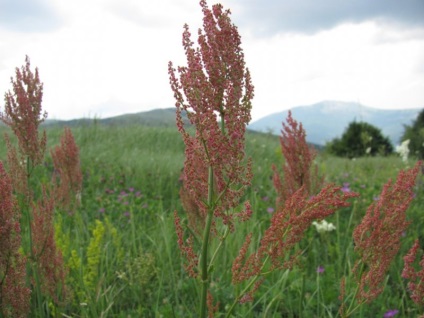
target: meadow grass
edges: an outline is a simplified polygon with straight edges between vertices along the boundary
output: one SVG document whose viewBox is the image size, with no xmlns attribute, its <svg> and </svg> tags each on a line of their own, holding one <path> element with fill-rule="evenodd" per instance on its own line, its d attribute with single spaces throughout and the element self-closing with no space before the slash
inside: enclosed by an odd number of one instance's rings
<svg viewBox="0 0 424 318">
<path fill-rule="evenodd" d="M 197 303 L 200 291 L 196 282 L 188 277 L 184 270 L 176 240 L 173 211 L 183 211 L 179 199 L 180 175 L 184 160 L 184 145 L 175 127 L 109 126 L 94 123 L 89 125 L 74 127 L 72 131 L 80 151 L 81 164 L 84 177 L 81 207 L 72 213 L 56 211 L 56 240 L 63 253 L 69 272 L 67 280 L 72 297 L 62 308 L 56 308 L 56 315 L 68 317 L 196 317 Z M 352 230 L 360 221 L 370 203 L 377 199 L 384 183 L 394 178 L 401 169 L 414 166 L 412 161 L 405 163 L 398 157 L 371 157 L 352 160 L 336 158 L 321 152 L 316 159 L 320 172 L 327 181 L 342 185 L 362 195 L 352 201 L 352 206 L 338 211 L 326 220 L 337 226 L 334 232 L 318 233 L 312 226 L 297 248 L 302 251 L 301 264 L 293 269 L 270 274 L 257 293 L 253 303 L 237 306 L 234 317 L 336 317 L 340 303 L 338 299 L 340 279 L 344 274 L 348 279 L 347 292 L 352 278 L 351 270 L 356 258 L 353 248 Z M 220 284 L 231 279 L 231 266 L 248 232 L 254 231 L 254 242 L 258 243 L 261 235 L 269 224 L 276 197 L 272 182 L 272 163 L 280 168 L 283 163 L 278 137 L 273 135 L 249 132 L 246 136 L 246 154 L 253 159 L 253 181 L 245 196 L 251 202 L 254 214 L 250 222 L 242 224 L 220 252 L 220 259 L 212 273 L 211 287 L 216 299 L 224 307 L 233 301 L 236 287 Z M 392 265 L 385 282 L 386 288 L 376 301 L 362 308 L 357 317 L 382 317 L 387 310 L 398 309 L 403 317 L 417 316 L 417 309 L 409 298 L 405 282 L 400 276 L 403 266 L 402 258 L 417 236 L 422 242 L 424 230 L 422 175 L 415 191 L 416 197 L 408 211 L 408 218 L 412 222 L 404 237 L 400 255 Z M 47 127 L 49 149 L 58 143 L 63 129 L 56 127 Z M 7 157 L 3 142 L 0 148 L 1 159 Z M 45 166 L 52 168 L 48 158 Z M 324 268 L 322 273 L 316 272 L 319 267 Z"/>
</svg>

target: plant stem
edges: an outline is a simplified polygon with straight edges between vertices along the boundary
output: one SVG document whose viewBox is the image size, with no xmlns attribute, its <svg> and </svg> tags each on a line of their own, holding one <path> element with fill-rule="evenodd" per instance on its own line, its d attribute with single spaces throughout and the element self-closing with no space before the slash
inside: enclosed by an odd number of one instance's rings
<svg viewBox="0 0 424 318">
<path fill-rule="evenodd" d="M 299 299 L 299 309 L 298 307 L 299 313 L 299 317 L 302 318 L 303 306 L 303 302 L 305 290 L 305 285 L 306 281 L 305 277 L 305 273 L 302 273 L 302 286 L 301 293 Z"/>
<path fill-rule="evenodd" d="M 262 271 L 265 267 L 269 259 L 269 255 L 267 255 L 264 261 L 258 274 L 254 276 L 252 280 L 250 282 L 243 290 L 235 299 L 228 311 L 225 317 L 228 318 L 229 318 L 233 310 L 236 305 L 240 300 L 242 296 L 244 296 L 246 292 L 250 289 L 260 276 L 264 276 L 266 274 L 262 273 Z M 267 274 L 271 273 L 271 271 L 266 273 Z"/>
<path fill-rule="evenodd" d="M 355 302 L 356 297 L 359 291 L 359 283 L 358 283 L 353 296 L 350 304 L 348 308 L 347 313 L 344 317 L 348 317 L 359 308 L 362 304 L 363 303 L 358 304 L 357 306 L 352 309 L 351 309 L 353 306 Z M 360 271 L 359 280 L 359 282 L 362 276 L 365 265 L 362 261 Z"/>
<path fill-rule="evenodd" d="M 30 276 L 32 273 L 35 283 L 35 290 L 36 304 L 35 308 L 41 318 L 43 315 L 42 302 L 41 285 L 36 257 L 34 254 L 33 240 L 32 239 L 33 235 L 31 226 L 32 224 L 32 217 L 30 205 L 30 195 L 28 192 L 24 194 L 24 198 L 23 200 L 24 204 L 23 208 L 25 213 L 28 229 L 29 244 L 29 248 L 28 255 L 29 253 L 29 258 Z M 28 155 L 26 161 L 27 178 L 27 182 L 28 188 L 30 185 L 30 181 L 33 168 L 31 160 Z M 30 191 L 27 188 L 26 191 Z"/>
<path fill-rule="evenodd" d="M 208 265 L 208 250 L 210 231 L 213 217 L 214 207 L 212 203 L 214 194 L 213 191 L 214 186 L 213 181 L 213 169 L 210 165 L 208 173 L 208 212 L 205 224 L 203 235 L 202 247 L 201 254 L 201 285 L 200 318 L 206 318 L 207 310 L 206 305 L 208 286 L 209 288 Z"/>
<path fill-rule="evenodd" d="M 224 234 L 221 239 L 219 244 L 214 252 L 210 261 L 210 263 L 208 267 L 208 272 L 210 272 L 211 268 L 218 253 L 218 252 L 221 248 L 225 240 L 230 232 L 230 228 L 228 225 L 227 227 Z"/>
<path fill-rule="evenodd" d="M 317 311 L 317 317 L 320 317 L 320 306 L 321 302 L 320 295 L 320 273 L 317 273 L 317 309 L 316 307 Z"/>
</svg>

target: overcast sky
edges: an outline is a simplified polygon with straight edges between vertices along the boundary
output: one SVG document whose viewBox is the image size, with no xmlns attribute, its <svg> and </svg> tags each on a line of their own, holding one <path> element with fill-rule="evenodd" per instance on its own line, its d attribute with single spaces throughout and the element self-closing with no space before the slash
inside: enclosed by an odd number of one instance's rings
<svg viewBox="0 0 424 318">
<path fill-rule="evenodd" d="M 255 90 L 252 115 L 254 120 L 272 113 L 325 100 L 353 101 L 375 108 L 424 108 L 424 0 L 222 0 L 223 7 L 232 11 L 232 22 L 238 26 L 247 66 L 250 70 Z M 181 43 L 183 24 L 188 23 L 193 35 L 202 24 L 201 8 L 196 0 L 80 0 L 65 1 L 44 0 L 0 0 L 0 91 L 2 95 L 11 88 L 10 80 L 16 69 L 24 64 L 26 54 L 30 57 L 32 67 L 38 67 L 44 87 L 43 107 L 52 119 L 67 119 L 93 116 L 104 118 L 120 114 L 172 107 L 175 103 L 168 79 L 167 66 L 169 60 L 177 66 L 186 64 Z M 2 97 L 0 105 L 3 109 L 4 101 Z M 209 7 L 216 2 L 208 1 Z"/>
</svg>

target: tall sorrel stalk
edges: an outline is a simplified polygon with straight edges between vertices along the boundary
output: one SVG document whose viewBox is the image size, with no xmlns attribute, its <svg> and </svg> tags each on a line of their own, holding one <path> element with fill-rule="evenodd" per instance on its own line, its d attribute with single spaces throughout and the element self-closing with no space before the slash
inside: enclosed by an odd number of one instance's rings
<svg viewBox="0 0 424 318">
<path fill-rule="evenodd" d="M 317 153 L 313 146 L 307 144 L 306 139 L 306 133 L 302 124 L 297 122 L 292 116 L 291 111 L 288 111 L 287 123 L 283 123 L 281 133 L 280 140 L 281 150 L 285 161 L 282 169 L 284 174 L 281 177 L 276 165 L 271 166 L 274 172 L 273 180 L 277 195 L 276 207 L 282 207 L 285 201 L 291 197 L 296 191 L 302 188 L 311 196 L 319 192 L 324 184 L 324 178 L 318 176 L 318 169 L 316 164 L 314 163 Z"/>
<path fill-rule="evenodd" d="M 184 231 L 180 217 L 175 212 L 175 221 L 179 246 L 186 259 L 186 270 L 193 278 L 198 278 L 201 284 L 200 317 L 205 317 L 208 309 L 210 317 L 217 308 L 212 302 L 212 296 L 208 290 L 213 264 L 224 241 L 235 229 L 234 220 L 245 221 L 249 220 L 251 214 L 250 205 L 246 202 L 241 212 L 233 212 L 237 208 L 244 189 L 250 184 L 251 176 L 250 162 L 245 163 L 244 148 L 245 125 L 249 122 L 253 91 L 248 70 L 244 66 L 243 54 L 240 45 L 240 37 L 235 26 L 230 22 L 230 11 L 224 11 L 221 5 L 214 5 L 210 11 L 204 1 L 200 1 L 204 16 L 203 23 L 204 30 L 199 30 L 198 48 L 194 49 L 187 24 L 183 36 L 183 41 L 188 67 L 178 67 L 179 81 L 172 63 L 169 63 L 170 83 L 176 99 L 177 117 L 177 126 L 183 137 L 186 147 L 185 153 L 186 157 L 182 178 L 181 198 L 188 217 L 188 231 Z M 254 291 L 260 286 L 264 276 L 274 270 L 290 267 L 294 263 L 295 255 L 291 255 L 290 251 L 301 238 L 314 220 L 323 218 L 331 214 L 339 207 L 348 206 L 347 199 L 356 194 L 344 194 L 339 187 L 328 185 L 311 198 L 306 187 L 313 179 L 314 173 L 308 173 L 312 166 L 311 161 L 302 167 L 304 173 L 308 170 L 303 181 L 294 183 L 288 197 L 272 218 L 270 227 L 261 238 L 258 251 L 248 256 L 248 249 L 253 237 L 258 237 L 262 233 L 250 233 L 247 238 L 232 266 L 233 284 L 244 284 L 227 311 L 227 317 L 231 314 L 236 304 L 252 300 Z M 301 126 L 300 136 L 294 136 L 297 130 L 289 131 L 288 141 L 296 155 L 300 157 L 308 153 L 310 159 L 314 155 L 309 153 Z M 184 112 L 195 129 L 193 135 L 185 128 L 182 115 Z M 221 241 L 209 259 L 210 238 L 215 238 Z M 294 138 L 300 138 L 303 143 L 297 148 Z"/>
<path fill-rule="evenodd" d="M 331 215 L 340 208 L 349 206 L 348 199 L 359 195 L 353 192 L 345 193 L 341 191 L 341 187 L 330 184 L 324 184 L 323 179 L 318 176 L 317 168 L 313 161 L 316 155 L 315 150 L 306 143 L 306 133 L 301 124 L 293 120 L 290 111 L 287 120 L 287 124 L 283 124 L 282 135 L 280 139 L 281 148 L 285 161 L 283 168 L 283 176 L 279 175 L 278 170 L 274 166 L 274 184 L 277 194 L 276 209 L 271 219 L 271 223 L 262 236 L 255 251 L 249 253 L 249 248 L 252 244 L 253 233 L 248 235 L 245 242 L 233 264 L 232 270 L 233 274 L 233 284 L 244 284 L 244 289 L 235 300 L 230 308 L 230 312 L 237 302 L 247 302 L 253 300 L 253 295 L 267 275 L 277 270 L 290 269 L 299 261 L 299 256 L 303 251 L 295 249 L 314 221 L 323 219 Z M 301 315 L 301 305 L 298 313 Z"/>
<path fill-rule="evenodd" d="M 382 293 L 384 280 L 391 264 L 399 252 L 401 245 L 401 238 L 406 231 L 410 223 L 406 217 L 406 212 L 414 196 L 413 190 L 422 162 L 420 161 L 412 168 L 404 171 L 400 171 L 395 182 L 389 180 L 384 186 L 378 200 L 372 203 L 368 208 L 365 215 L 358 226 L 354 229 L 353 238 L 355 245 L 355 251 L 359 256 L 354 265 L 353 272 L 355 279 L 355 283 L 354 295 L 347 303 L 345 298 L 346 286 L 346 280 L 344 277 L 341 282 L 341 292 L 340 299 L 342 302 L 339 312 L 342 317 L 350 317 L 355 312 L 364 304 L 372 302 Z M 406 269 L 404 273 L 408 272 L 408 262 L 411 258 L 406 258 Z M 413 294 L 411 299 L 415 300 Z"/>
<path fill-rule="evenodd" d="M 342 191 L 341 187 L 325 183 L 318 176 L 314 163 L 315 153 L 306 143 L 306 134 L 302 126 L 293 119 L 290 112 L 282 131 L 281 146 L 285 160 L 282 178 L 274 166 L 274 183 L 277 193 L 276 211 L 272 216 L 269 227 L 262 233 L 252 232 L 247 235 L 232 266 L 232 284 L 238 285 L 231 305 L 214 305 L 209 286 L 214 265 L 228 236 L 236 230 L 235 221 L 248 221 L 252 213 L 248 201 L 240 208 L 241 198 L 251 179 L 251 164 L 244 156 L 244 138 L 246 126 L 250 119 L 251 102 L 253 91 L 249 73 L 245 66 L 237 29 L 230 21 L 230 12 L 225 10 L 218 4 L 209 9 L 205 1 L 200 1 L 203 13 L 203 29 L 198 32 L 198 47 L 194 48 L 188 26 L 184 25 L 183 44 L 187 60 L 187 66 L 175 69 L 170 61 L 168 68 L 170 83 L 176 102 L 177 125 L 185 144 L 185 158 L 180 195 L 188 220 L 186 226 L 175 211 L 175 223 L 179 247 L 186 259 L 185 267 L 189 275 L 198 280 L 201 285 L 201 292 L 199 304 L 199 317 L 213 316 L 215 311 L 224 308 L 229 318 L 237 304 L 252 301 L 254 293 L 268 274 L 277 270 L 289 269 L 299 261 L 299 255 L 304 252 L 298 248 L 298 244 L 314 221 L 328 217 L 340 208 L 349 206 L 348 199 L 359 195 L 353 192 Z M 358 287 L 348 306 L 344 297 L 345 284 L 343 279 L 340 314 L 345 317 L 350 316 L 361 304 L 372 300 L 380 291 L 381 278 L 399 246 L 398 240 L 407 223 L 404 218 L 404 213 L 412 197 L 412 187 L 419 168 L 419 163 L 414 169 L 400 174 L 395 184 L 387 183 L 378 202 L 370 206 L 365 217 L 354 232 L 355 250 L 361 255 L 354 267 Z M 410 269 L 406 269 L 406 275 L 416 281 L 418 276 Z M 219 240 L 212 254 L 209 250 L 213 239 Z M 192 127 L 186 128 L 182 115 L 186 115 Z M 303 311 L 299 305 L 299 316 Z"/>
<path fill-rule="evenodd" d="M 5 101 L 4 112 L 0 112 L 0 118 L 13 132 L 17 140 L 17 149 L 8 134 L 4 134 L 8 151 L 8 174 L 10 178 L 13 197 L 10 202 L 14 202 L 10 208 L 6 208 L 7 200 L 2 200 L 0 204 L 5 211 L 19 209 L 19 211 L 12 213 L 2 213 L 10 218 L 4 222 L 16 222 L 20 218 L 20 224 L 15 226 L 15 238 L 13 242 L 11 253 L 15 252 L 15 245 L 21 243 L 20 250 L 24 253 L 22 258 L 26 263 L 27 271 L 26 284 L 27 288 L 16 289 L 16 299 L 26 299 L 27 290 L 31 290 L 31 297 L 30 304 L 21 304 L 21 310 L 18 316 L 25 316 L 23 309 L 30 310 L 32 317 L 42 317 L 49 315 L 49 311 L 52 306 L 59 306 L 64 300 L 66 295 L 65 278 L 66 271 L 63 264 L 62 253 L 56 246 L 54 238 L 54 214 L 57 209 L 68 209 L 73 207 L 72 201 L 76 199 L 75 195 L 81 192 L 81 174 L 79 164 L 79 156 L 71 133 L 66 129 L 60 145 L 52 153 L 54 164 L 55 176 L 50 183 L 41 183 L 40 174 L 45 173 L 44 160 L 47 141 L 45 130 L 39 135 L 39 125 L 47 118 L 47 113 L 42 112 L 43 85 L 40 81 L 37 67 L 34 74 L 31 70 L 28 56 L 24 67 L 16 69 L 16 78 L 11 80 L 13 87 L 13 93 L 9 91 L 5 93 Z M 2 295 L 9 279 L 20 273 L 21 261 L 15 261 L 11 258 L 6 269 L 0 268 Z M 0 312 L 6 316 L 17 316 L 7 308 L 15 308 L 14 303 L 2 304 Z M 8 194 L 9 188 L 3 188 L 4 195 Z M 8 238 L 1 235 L 0 242 Z M 4 297 L 2 303 L 10 298 Z M 9 254 L 17 259 L 15 254 Z"/>
<path fill-rule="evenodd" d="M 244 147 L 244 138 L 246 127 L 251 118 L 250 114 L 253 91 L 249 71 L 245 68 L 244 55 L 240 46 L 241 42 L 237 29 L 230 21 L 230 11 L 224 11 L 220 4 L 214 5 L 210 11 L 205 1 L 200 1 L 203 14 L 203 31 L 199 29 L 198 48 L 194 49 L 188 25 L 184 25 L 183 44 L 187 60 L 187 67 L 178 67 L 179 81 L 176 76 L 176 71 L 170 61 L 168 68 L 171 86 L 176 100 L 177 118 L 177 125 L 185 143 L 185 160 L 183 174 L 182 201 L 187 214 L 191 231 L 185 239 L 184 231 L 177 213 L 175 213 L 175 221 L 180 249 L 187 259 L 186 269 L 191 276 L 198 278 L 201 283 L 200 317 L 205 317 L 207 312 L 207 304 L 212 306 L 211 296 L 208 292 L 211 268 L 222 245 L 220 243 L 210 259 L 209 245 L 212 238 L 224 241 L 230 233 L 235 230 L 235 220 L 246 221 L 251 213 L 249 202 L 245 204 L 243 211 L 234 212 L 251 179 L 251 162 L 245 160 Z M 195 131 L 192 135 L 185 127 L 182 115 L 186 114 Z M 200 240 L 200 248 L 193 243 Z"/>
</svg>

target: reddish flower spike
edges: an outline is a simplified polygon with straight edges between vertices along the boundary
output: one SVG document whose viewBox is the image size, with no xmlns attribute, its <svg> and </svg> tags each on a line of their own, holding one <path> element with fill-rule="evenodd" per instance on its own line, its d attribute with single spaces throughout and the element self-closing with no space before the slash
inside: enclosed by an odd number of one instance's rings
<svg viewBox="0 0 424 318">
<path fill-rule="evenodd" d="M 30 62 L 28 56 L 26 58 L 26 65 L 20 69 L 16 67 L 16 79 L 10 79 L 13 86 L 13 93 L 9 91 L 5 94 L 5 108 L 4 113 L 0 111 L 0 118 L 6 125 L 10 127 L 18 139 L 19 147 L 20 151 L 24 158 L 30 160 L 29 164 L 31 168 L 42 163 L 46 147 L 46 135 L 44 131 L 41 138 L 38 137 L 38 127 L 47 118 L 47 112 L 42 113 L 42 107 L 43 85 L 40 81 L 37 68 L 36 67 L 34 75 L 30 68 Z"/>
<path fill-rule="evenodd" d="M 293 119 L 291 111 L 288 111 L 287 124 L 283 123 L 280 140 L 281 148 L 285 161 L 283 168 L 283 172 L 284 178 L 282 179 L 276 167 L 273 166 L 274 175 L 273 179 L 275 188 L 277 192 L 277 207 L 283 206 L 285 201 L 299 189 L 302 188 L 310 195 L 314 195 L 323 187 L 323 178 L 318 177 L 317 167 L 313 162 L 316 156 L 316 152 L 314 148 L 306 143 L 306 133 L 303 128 L 302 124 Z"/>
<path fill-rule="evenodd" d="M 400 249 L 400 241 L 402 234 L 406 230 L 410 223 L 406 219 L 406 212 L 413 198 L 413 188 L 422 163 L 418 161 L 414 168 L 400 172 L 395 183 L 390 180 L 384 186 L 378 201 L 373 202 L 368 208 L 366 213 L 361 222 L 354 230 L 353 235 L 355 246 L 355 251 L 360 254 L 360 259 L 356 262 L 353 271 L 357 276 L 359 287 L 359 292 L 356 296 L 360 303 L 365 302 L 369 303 L 373 300 L 382 292 L 384 279 L 388 268 Z"/>
<path fill-rule="evenodd" d="M 26 317 L 29 311 L 30 291 L 26 286 L 26 260 L 19 250 L 21 243 L 21 230 L 19 222 L 20 214 L 16 203 L 13 198 L 11 181 L 4 168 L 2 162 L 0 162 L 0 316 L 5 317 Z"/>
<path fill-rule="evenodd" d="M 415 270 L 414 265 L 415 262 L 418 257 L 418 255 L 420 248 L 419 244 L 419 240 L 417 239 L 414 244 L 404 258 L 404 268 L 402 273 L 402 277 L 409 280 L 408 284 L 408 288 L 411 294 L 411 298 L 416 304 L 420 306 L 424 306 L 424 254 L 421 248 L 422 257 L 418 265 L 419 270 Z"/>
</svg>

